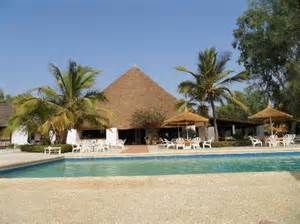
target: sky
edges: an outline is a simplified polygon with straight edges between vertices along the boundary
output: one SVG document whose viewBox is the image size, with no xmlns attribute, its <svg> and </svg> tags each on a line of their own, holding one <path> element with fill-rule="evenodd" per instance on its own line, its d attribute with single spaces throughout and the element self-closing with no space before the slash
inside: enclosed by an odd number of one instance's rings
<svg viewBox="0 0 300 224">
<path fill-rule="evenodd" d="M 48 68 L 49 63 L 53 63 L 65 70 L 68 60 L 72 59 L 83 65 L 88 65 L 101 70 L 101 75 L 97 81 L 96 88 L 103 89 L 131 67 L 136 65 L 174 96 L 180 97 L 177 92 L 177 85 L 183 80 L 188 78 L 188 75 L 175 71 L 174 66 L 183 65 L 191 70 L 196 70 L 197 55 L 200 50 L 214 46 L 220 51 L 232 51 L 232 58 L 227 67 L 238 72 L 244 69 L 237 64 L 239 52 L 232 48 L 233 30 L 236 26 L 236 20 L 247 7 L 247 0 L 113 0 L 43 0 L 0 0 L 0 88 L 8 94 L 15 95 L 36 87 L 47 85 L 53 86 L 54 82 Z M 240 84 L 233 87 L 239 90 L 244 86 Z"/>
</svg>

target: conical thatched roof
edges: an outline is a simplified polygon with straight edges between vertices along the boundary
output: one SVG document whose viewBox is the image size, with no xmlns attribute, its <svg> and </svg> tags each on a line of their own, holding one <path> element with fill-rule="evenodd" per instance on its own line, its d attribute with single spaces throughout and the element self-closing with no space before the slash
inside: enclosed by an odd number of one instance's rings
<svg viewBox="0 0 300 224">
<path fill-rule="evenodd" d="M 191 112 L 186 109 L 181 113 L 176 115 L 175 115 L 164 122 L 165 126 L 182 125 L 192 125 L 196 124 L 197 125 L 202 126 L 210 120 L 197 114 Z"/>
<path fill-rule="evenodd" d="M 253 119 L 260 120 L 271 118 L 274 120 L 278 120 L 291 119 L 293 118 L 293 116 L 281 111 L 277 110 L 272 107 L 271 103 L 269 103 L 267 107 L 263 110 L 249 117 L 249 119 Z"/>
<path fill-rule="evenodd" d="M 132 116 L 136 111 L 141 110 L 156 109 L 163 113 L 168 117 L 173 116 L 176 112 L 176 108 L 177 99 L 173 96 L 167 92 L 155 82 L 146 75 L 143 71 L 136 67 L 132 67 L 124 74 L 107 87 L 104 91 L 104 95 L 107 97 L 108 102 L 104 104 L 105 107 L 114 113 L 115 117 L 112 121 L 112 127 L 116 127 L 119 129 L 127 129 L 134 128 L 131 125 L 131 120 Z"/>
</svg>

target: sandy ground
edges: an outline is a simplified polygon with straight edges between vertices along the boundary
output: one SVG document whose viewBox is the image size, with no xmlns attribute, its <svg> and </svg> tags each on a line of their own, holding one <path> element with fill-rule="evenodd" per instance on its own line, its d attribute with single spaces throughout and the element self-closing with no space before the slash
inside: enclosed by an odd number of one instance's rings
<svg viewBox="0 0 300 224">
<path fill-rule="evenodd" d="M 0 179 L 0 224 L 11 223 L 15 224 L 23 223 L 128 223 L 220 223 L 224 224 L 229 223 L 258 223 L 265 224 L 269 223 L 300 224 L 300 173 L 271 172 L 264 173 L 209 174 L 202 175 L 166 176 L 138 177 L 104 177 L 25 179 Z"/>
</svg>

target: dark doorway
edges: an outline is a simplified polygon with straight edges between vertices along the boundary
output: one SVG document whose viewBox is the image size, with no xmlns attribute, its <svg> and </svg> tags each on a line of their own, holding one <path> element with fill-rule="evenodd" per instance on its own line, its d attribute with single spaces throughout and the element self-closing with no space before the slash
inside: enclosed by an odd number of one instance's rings
<svg viewBox="0 0 300 224">
<path fill-rule="evenodd" d="M 81 131 L 81 139 L 105 139 L 106 137 L 106 131 L 105 129 L 103 130 L 85 130 Z"/>
<path fill-rule="evenodd" d="M 131 145 L 136 145 L 145 144 L 145 130 L 143 129 L 127 129 L 125 130 L 118 130 L 119 138 L 120 139 L 126 139 L 126 144 Z"/>
<path fill-rule="evenodd" d="M 178 134 L 181 135 L 181 131 L 182 131 L 180 127 L 176 128 L 162 128 L 159 130 L 159 134 L 160 138 L 165 139 L 166 139 L 170 140 L 178 137 Z"/>
</svg>

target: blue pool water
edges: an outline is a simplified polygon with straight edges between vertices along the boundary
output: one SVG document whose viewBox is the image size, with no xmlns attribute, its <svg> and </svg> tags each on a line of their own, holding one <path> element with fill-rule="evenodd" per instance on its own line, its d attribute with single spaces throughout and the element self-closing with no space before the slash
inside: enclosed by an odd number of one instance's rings
<svg viewBox="0 0 300 224">
<path fill-rule="evenodd" d="M 182 156 L 139 157 L 122 158 L 82 159 L 67 159 L 43 164 L 20 168 L 8 171 L 4 171 L 0 172 L 0 177 L 68 177 L 91 176 L 131 176 L 154 175 L 194 174 L 207 173 L 247 172 L 286 171 L 300 171 L 300 152 L 294 152 L 292 153 L 271 153 L 222 155 L 204 155 Z"/>
</svg>

